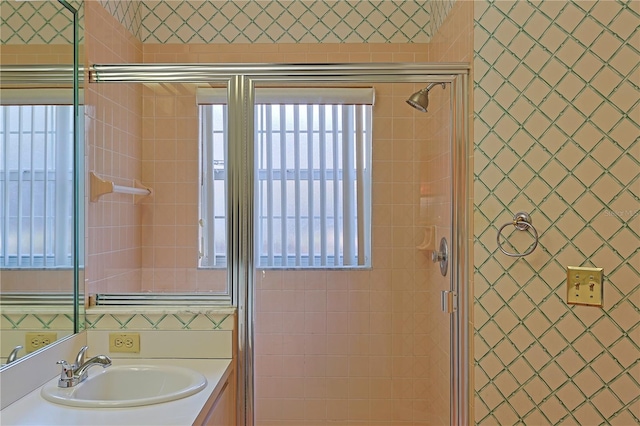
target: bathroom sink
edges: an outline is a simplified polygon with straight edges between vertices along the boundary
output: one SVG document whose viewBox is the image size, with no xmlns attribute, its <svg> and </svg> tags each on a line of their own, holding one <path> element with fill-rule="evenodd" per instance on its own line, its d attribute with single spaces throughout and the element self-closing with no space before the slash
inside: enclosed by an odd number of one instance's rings
<svg viewBox="0 0 640 426">
<path fill-rule="evenodd" d="M 42 397 L 51 402 L 69 406 L 91 408 L 115 408 L 148 405 L 171 401 L 193 395 L 206 387 L 207 381 L 205 377 L 198 372 L 188 368 L 172 366 L 136 365 L 110 366 L 102 371 L 92 370 L 89 374 L 89 378 L 74 387 L 66 388 L 57 387 L 57 380 L 44 386 L 41 391 Z"/>
</svg>

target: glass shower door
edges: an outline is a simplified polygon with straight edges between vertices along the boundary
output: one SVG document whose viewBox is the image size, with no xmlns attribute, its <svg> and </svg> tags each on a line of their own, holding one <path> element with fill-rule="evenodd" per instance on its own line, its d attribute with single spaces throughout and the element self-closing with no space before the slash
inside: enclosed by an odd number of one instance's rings
<svg viewBox="0 0 640 426">
<path fill-rule="evenodd" d="M 421 115 L 418 119 L 424 127 L 420 129 L 423 139 L 417 142 L 420 161 L 418 166 L 420 190 L 420 210 L 417 226 L 424 231 L 424 242 L 418 246 L 422 254 L 427 258 L 424 273 L 425 281 L 420 287 L 417 298 L 423 292 L 426 299 L 425 303 L 418 303 L 415 327 L 417 339 L 425 339 L 424 345 L 418 346 L 427 350 L 423 385 L 426 391 L 419 395 L 426 401 L 427 411 L 426 424 L 450 424 L 451 420 L 452 355 L 451 348 L 451 313 L 453 306 L 452 275 L 451 271 L 452 221 L 452 121 L 451 87 L 436 85 L 429 92 L 429 107 L 427 112 Z"/>
<path fill-rule="evenodd" d="M 255 336 L 254 340 L 255 420 L 257 425 L 341 424 L 364 422 L 370 424 L 449 424 L 451 409 L 451 315 L 441 311 L 441 291 L 451 291 L 451 273 L 447 266 L 444 277 L 432 257 L 442 237 L 451 243 L 452 215 L 451 167 L 452 113 L 450 85 L 431 93 L 431 106 L 427 114 L 416 111 L 406 104 L 406 98 L 427 84 L 365 82 L 360 84 L 373 89 L 376 101 L 371 111 L 371 169 L 370 266 L 343 267 L 259 266 L 263 257 L 256 248 L 255 291 Z M 308 119 L 300 120 L 295 108 L 291 108 L 291 117 L 271 117 L 267 124 L 264 115 L 256 112 L 253 133 L 258 134 L 267 127 L 278 136 L 291 133 L 284 150 L 277 144 L 271 144 L 269 178 L 291 173 L 292 197 L 297 195 L 294 176 L 303 176 L 299 184 L 308 184 L 299 168 L 308 152 L 303 145 L 308 142 L 306 132 Z M 264 218 L 262 199 L 283 200 L 279 181 L 262 181 L 258 175 L 254 206 L 256 216 Z M 264 238 L 268 227 L 256 219 L 254 245 L 281 244 Z M 286 213 L 275 211 L 274 217 L 290 216 L 294 228 L 298 211 L 294 208 Z M 302 210 L 322 201 L 304 194 Z M 318 183 L 331 188 L 333 179 Z M 290 253 L 296 254 L 295 244 L 290 244 Z M 283 127 L 290 126 L 290 132 L 279 127 L 281 118 Z M 284 229 L 278 228 L 274 234 L 281 235 Z M 344 92 L 351 85 L 341 85 Z M 315 143 L 321 145 L 320 135 Z"/>
</svg>

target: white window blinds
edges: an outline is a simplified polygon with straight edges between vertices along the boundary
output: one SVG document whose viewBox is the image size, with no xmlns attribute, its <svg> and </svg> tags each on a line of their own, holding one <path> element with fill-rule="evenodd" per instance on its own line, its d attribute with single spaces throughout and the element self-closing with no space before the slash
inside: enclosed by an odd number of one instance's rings
<svg viewBox="0 0 640 426">
<path fill-rule="evenodd" d="M 371 147 L 371 106 L 373 102 L 373 88 L 349 89 L 297 89 L 257 89 L 255 114 L 256 184 L 256 254 L 258 267 L 354 267 L 370 265 Z M 225 93 L 208 90 L 197 93 L 201 104 L 202 170 L 201 215 L 201 266 L 223 266 L 225 262 L 225 172 L 226 110 L 224 103 Z"/>
<path fill-rule="evenodd" d="M 0 194 L 1 203 L 0 216 L 3 231 L 0 240 L 0 264 L 4 267 L 64 267 L 72 265 L 73 194 L 72 190 L 73 166 L 73 107 L 69 105 L 51 105 L 60 101 L 57 91 L 30 91 L 33 98 L 27 99 L 23 97 L 12 105 L 6 105 L 13 97 L 3 96 L 0 112 Z M 9 93 L 3 90 L 3 95 Z"/>
</svg>

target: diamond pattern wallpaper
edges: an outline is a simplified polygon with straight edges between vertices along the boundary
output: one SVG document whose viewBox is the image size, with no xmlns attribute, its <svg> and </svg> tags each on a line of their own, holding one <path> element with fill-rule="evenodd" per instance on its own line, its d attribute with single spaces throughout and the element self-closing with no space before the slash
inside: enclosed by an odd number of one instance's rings
<svg viewBox="0 0 640 426">
<path fill-rule="evenodd" d="M 234 318 L 232 313 L 219 313 L 214 311 L 208 312 L 190 312 L 188 309 L 181 313 L 133 313 L 125 314 L 117 313 L 91 314 L 87 313 L 85 317 L 87 329 L 92 330 L 232 330 L 234 327 Z"/>
<path fill-rule="evenodd" d="M 301 1 L 279 0 L 237 1 L 187 1 L 161 0 L 142 2 L 140 40 L 145 43 L 372 43 L 421 43 L 428 42 L 432 33 L 444 19 L 455 0 L 413 0 L 409 1 L 391 0 L 323 0 Z M 432 20 L 432 10 L 436 13 L 437 21 Z"/>
<path fill-rule="evenodd" d="M 74 325 L 73 312 L 63 313 L 35 313 L 13 312 L 8 312 L 5 310 L 0 317 L 0 330 L 25 330 L 29 331 L 36 330 L 73 330 Z"/>
<path fill-rule="evenodd" d="M 142 3 L 141 1 L 121 0 L 99 0 L 101 5 L 119 22 L 130 32 L 140 40 L 141 16 L 141 7 Z"/>
<path fill-rule="evenodd" d="M 247 0 L 243 1 L 221 0 L 98 0 L 100 4 L 140 41 L 147 43 L 306 43 L 314 42 L 333 43 L 423 43 L 428 41 L 445 19 L 456 0 Z M 0 3 L 2 31 L 0 37 L 2 44 L 46 44 L 69 43 L 72 39 L 72 20 L 54 1 L 25 1 L 5 0 Z M 80 9 L 83 1 L 77 0 L 70 3 Z"/>
<path fill-rule="evenodd" d="M 4 0 L 0 2 L 0 44 L 66 44 L 73 43 L 73 18 L 69 11 L 55 1 L 26 1 Z M 79 36 L 82 41 L 83 0 L 72 0 L 68 3 L 78 10 L 80 27 Z"/>
<path fill-rule="evenodd" d="M 142 1 L 120 0 L 98 0 L 101 5 L 132 34 L 144 43 L 426 43 L 438 29 L 453 6 L 455 0 L 308 0 L 301 1 L 283 0 L 236 1 L 226 0 L 159 0 Z M 5 0 L 0 3 L 2 29 L 0 36 L 1 44 L 69 44 L 74 36 L 71 16 L 53 1 L 27 1 Z M 82 28 L 82 1 L 77 0 L 69 2 L 80 10 L 80 24 Z"/>
<path fill-rule="evenodd" d="M 546 1 L 484 1 L 475 3 L 474 59 L 475 205 L 475 420 L 479 425 L 544 424 L 638 424 L 640 420 L 640 146 L 640 57 L 639 2 L 635 1 Z M 528 257 L 513 259 L 497 251 L 496 230 L 521 210 L 528 211 L 540 235 L 540 245 Z M 604 308 L 566 305 L 566 266 L 604 267 Z M 514 251 L 524 251 L 531 243 L 531 236 L 508 227 L 504 232 Z"/>
</svg>

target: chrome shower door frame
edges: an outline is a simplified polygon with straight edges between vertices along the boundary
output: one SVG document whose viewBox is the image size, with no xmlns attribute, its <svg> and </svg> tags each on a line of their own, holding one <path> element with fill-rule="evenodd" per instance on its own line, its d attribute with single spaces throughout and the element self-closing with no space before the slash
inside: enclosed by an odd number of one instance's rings
<svg viewBox="0 0 640 426">
<path fill-rule="evenodd" d="M 450 424 L 455 425 L 468 425 L 472 423 L 470 410 L 471 392 L 470 368 L 471 352 L 470 316 L 472 307 L 470 285 L 470 174 L 469 95 L 471 89 L 469 79 L 469 63 L 363 63 L 357 64 L 149 64 L 93 65 L 90 70 L 90 82 L 129 82 L 196 83 L 227 82 L 229 115 L 229 163 L 241 166 L 230 171 L 228 185 L 228 276 L 231 300 L 238 308 L 237 385 L 238 408 L 236 424 L 252 426 L 254 422 L 254 328 L 255 288 L 253 231 L 254 227 L 254 95 L 256 84 L 330 82 L 343 83 L 449 83 L 452 101 L 451 168 L 453 178 L 451 184 L 452 199 L 451 224 L 452 231 L 450 291 L 457 294 L 457 305 L 451 314 L 450 334 Z"/>
<path fill-rule="evenodd" d="M 451 187 L 452 207 L 451 212 L 452 242 L 450 290 L 457 295 L 458 306 L 451 315 L 450 334 L 450 417 L 451 425 L 468 425 L 472 423 L 469 406 L 471 393 L 470 368 L 470 310 L 472 306 L 469 285 L 470 230 L 469 109 L 469 89 L 468 66 L 464 64 L 351 64 L 343 65 L 310 66 L 309 73 L 288 73 L 288 66 L 268 65 L 258 74 L 246 75 L 242 87 L 248 91 L 240 96 L 246 103 L 242 109 L 245 113 L 243 134 L 250 138 L 242 143 L 247 147 L 243 164 L 254 165 L 253 141 L 254 127 L 253 101 L 256 85 L 274 83 L 312 83 L 325 82 L 382 83 L 419 82 L 434 83 L 445 82 L 450 83 L 452 105 L 451 164 L 452 178 Z M 246 288 L 238 288 L 238 310 L 246 315 L 238 321 L 243 322 L 246 335 L 238 337 L 240 347 L 243 343 L 241 339 L 245 339 L 244 348 L 238 347 L 239 356 L 244 356 L 245 378 L 244 399 L 246 403 L 244 413 L 238 412 L 238 424 L 253 425 L 255 416 L 254 409 L 253 369 L 254 363 L 253 355 L 255 275 L 250 273 L 242 276 L 247 279 Z M 244 171 L 247 186 L 242 202 L 247 204 L 243 209 L 250 219 L 245 225 L 253 226 L 254 198 L 253 171 L 248 169 Z M 240 242 L 246 246 L 242 253 L 253 254 L 252 230 L 245 230 L 249 240 Z M 255 264 L 252 255 L 241 270 L 251 271 Z"/>
</svg>

